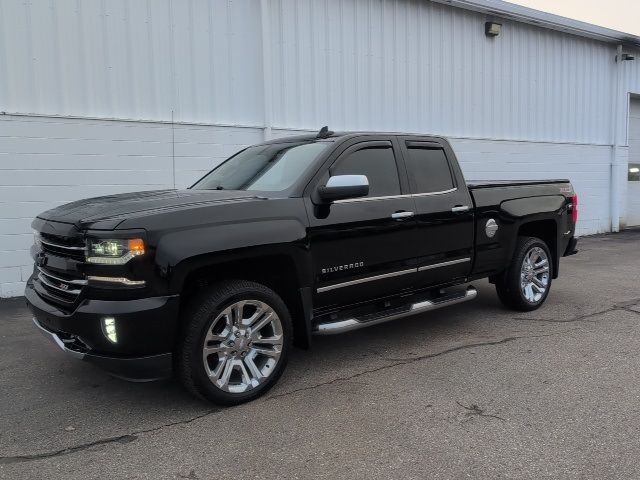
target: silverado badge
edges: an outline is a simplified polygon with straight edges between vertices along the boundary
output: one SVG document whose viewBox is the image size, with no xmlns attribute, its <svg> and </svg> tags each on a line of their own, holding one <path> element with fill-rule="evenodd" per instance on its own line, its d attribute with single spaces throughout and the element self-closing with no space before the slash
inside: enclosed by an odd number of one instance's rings
<svg viewBox="0 0 640 480">
<path fill-rule="evenodd" d="M 322 268 L 321 271 L 322 274 L 331 273 L 339 271 L 350 270 L 350 269 L 359 268 L 364 266 L 364 262 L 354 262 L 356 263 L 352 263 L 330 267 Z"/>
</svg>

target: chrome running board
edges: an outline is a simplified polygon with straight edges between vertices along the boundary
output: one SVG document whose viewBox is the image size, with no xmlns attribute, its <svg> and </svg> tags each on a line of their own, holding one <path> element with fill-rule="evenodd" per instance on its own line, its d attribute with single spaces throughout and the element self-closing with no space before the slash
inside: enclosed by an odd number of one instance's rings
<svg viewBox="0 0 640 480">
<path fill-rule="evenodd" d="M 420 301 L 409 306 L 401 311 L 396 311 L 388 315 L 367 319 L 350 318 L 333 322 L 320 323 L 316 325 L 313 333 L 316 335 L 328 335 L 337 334 L 359 329 L 370 326 L 379 324 L 417 314 L 464 302 L 474 299 L 477 295 L 477 291 L 473 286 L 469 286 L 466 291 L 453 295 L 443 297 L 439 299 Z"/>
</svg>

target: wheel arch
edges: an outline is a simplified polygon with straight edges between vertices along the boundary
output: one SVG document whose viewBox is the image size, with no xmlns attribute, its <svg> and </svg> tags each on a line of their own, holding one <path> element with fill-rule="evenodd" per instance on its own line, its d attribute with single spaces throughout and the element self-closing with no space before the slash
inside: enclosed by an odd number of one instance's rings
<svg viewBox="0 0 640 480">
<path fill-rule="evenodd" d="M 310 344 L 310 327 L 311 319 L 310 288 L 307 284 L 306 269 L 301 263 L 301 259 L 297 259 L 289 253 L 273 251 L 256 255 L 241 254 L 220 256 L 214 255 L 187 260 L 178 279 L 174 280 L 173 289 L 179 290 L 181 301 L 181 311 L 194 296 L 204 287 L 225 280 L 247 280 L 262 284 L 271 289 L 282 298 L 290 312 L 294 332 L 294 344 L 301 348 L 308 348 Z"/>
<path fill-rule="evenodd" d="M 559 273 L 558 234 L 558 223 L 553 219 L 540 219 L 522 223 L 517 230 L 517 236 L 526 236 L 539 238 L 545 242 L 549 250 L 552 257 L 552 266 L 553 264 L 552 278 L 557 278 Z"/>
</svg>

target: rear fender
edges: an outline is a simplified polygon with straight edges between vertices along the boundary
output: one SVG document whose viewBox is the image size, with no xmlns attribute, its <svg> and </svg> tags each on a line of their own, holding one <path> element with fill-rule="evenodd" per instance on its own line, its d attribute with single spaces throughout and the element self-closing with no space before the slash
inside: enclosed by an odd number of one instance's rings
<svg viewBox="0 0 640 480">
<path fill-rule="evenodd" d="M 566 209 L 566 198 L 561 195 L 547 195 L 506 200 L 494 207 L 489 206 L 476 209 L 476 260 L 474 266 L 474 278 L 478 277 L 493 276 L 504 271 L 513 257 L 516 245 L 517 238 L 524 226 L 538 222 L 554 222 L 555 237 L 552 241 L 545 237 L 550 244 L 549 248 L 554 252 L 564 251 L 560 247 L 561 236 L 567 220 Z M 498 230 L 492 237 L 488 237 L 486 225 L 491 218 L 498 223 Z M 557 273 L 558 269 L 557 255 L 554 253 L 554 277 Z M 527 235 L 536 236 L 534 228 L 532 233 L 527 231 Z"/>
<path fill-rule="evenodd" d="M 528 236 L 538 236 L 547 242 L 553 256 L 554 278 L 557 277 L 558 267 L 558 253 L 560 249 L 560 232 L 562 227 L 559 223 L 566 223 L 566 217 L 562 215 L 566 208 L 566 198 L 562 195 L 543 196 L 515 199 L 506 201 L 501 204 L 500 209 L 504 218 L 509 219 L 511 232 L 503 237 L 507 240 L 504 246 L 506 263 L 513 257 L 518 237 L 524 230 Z M 546 231 L 537 232 L 535 228 L 527 229 L 527 225 L 535 226 L 535 222 L 541 222 L 540 226 L 552 221 L 554 226 L 552 235 L 547 235 Z"/>
</svg>

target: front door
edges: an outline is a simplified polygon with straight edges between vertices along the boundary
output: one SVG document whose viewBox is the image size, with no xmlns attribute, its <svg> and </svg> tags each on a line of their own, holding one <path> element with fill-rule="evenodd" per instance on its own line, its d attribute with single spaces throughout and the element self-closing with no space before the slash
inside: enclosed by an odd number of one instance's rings
<svg viewBox="0 0 640 480">
<path fill-rule="evenodd" d="M 330 176 L 354 174 L 367 176 L 370 188 L 368 197 L 341 200 L 328 205 L 316 205 L 310 198 L 306 199 L 310 222 L 309 238 L 315 273 L 314 307 L 319 308 L 358 303 L 403 291 L 414 284 L 416 272 L 415 225 L 413 200 L 409 194 L 405 169 L 390 137 L 380 136 L 367 141 L 361 141 L 347 147 L 331 165 L 320 181 L 319 185 L 324 185 Z"/>
<path fill-rule="evenodd" d="M 469 274 L 472 264 L 474 229 L 473 203 L 457 163 L 448 144 L 437 139 L 425 141 L 424 137 L 401 137 L 400 142 L 407 170 L 410 186 L 416 205 L 418 260 L 417 284 L 421 287 L 429 287 L 446 283 L 462 281 Z"/>
</svg>

